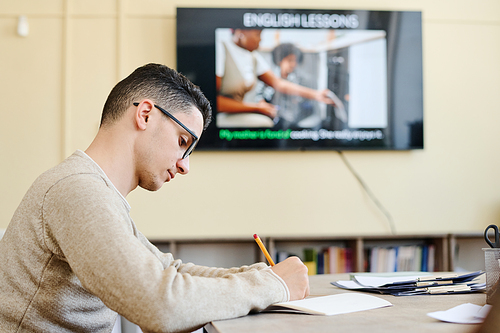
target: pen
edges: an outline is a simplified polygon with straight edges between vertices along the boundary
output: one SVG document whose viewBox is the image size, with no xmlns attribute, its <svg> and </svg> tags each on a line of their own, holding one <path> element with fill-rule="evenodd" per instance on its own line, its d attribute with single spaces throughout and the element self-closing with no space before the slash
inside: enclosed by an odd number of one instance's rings
<svg viewBox="0 0 500 333">
<path fill-rule="evenodd" d="M 255 240 L 271 266 L 274 266 L 275 264 L 268 252 L 261 240 L 257 234 L 254 234 L 253 236 Z"/>
</svg>

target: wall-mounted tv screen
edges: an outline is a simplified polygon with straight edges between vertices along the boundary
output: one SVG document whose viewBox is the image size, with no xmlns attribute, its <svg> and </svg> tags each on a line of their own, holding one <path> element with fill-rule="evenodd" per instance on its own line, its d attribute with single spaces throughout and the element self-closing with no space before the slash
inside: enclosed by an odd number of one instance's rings
<svg viewBox="0 0 500 333">
<path fill-rule="evenodd" d="M 423 148 L 423 100 L 421 12 L 403 11 L 207 8 L 177 8 L 177 69 L 202 89 L 212 104 L 214 112 L 213 120 L 198 144 L 198 149 L 215 150 L 301 150 L 305 149 L 362 150 L 406 150 Z"/>
</svg>

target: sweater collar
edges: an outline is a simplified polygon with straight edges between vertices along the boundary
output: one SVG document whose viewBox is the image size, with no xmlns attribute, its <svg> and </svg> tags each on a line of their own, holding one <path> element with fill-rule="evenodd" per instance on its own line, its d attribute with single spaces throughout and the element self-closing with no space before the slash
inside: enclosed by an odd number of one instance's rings
<svg viewBox="0 0 500 333">
<path fill-rule="evenodd" d="M 87 159 L 92 162 L 93 165 L 96 166 L 99 171 L 113 190 L 119 195 L 128 212 L 130 212 L 131 208 L 131 207 L 125 197 L 119 192 L 115 186 L 111 181 L 106 174 L 98 164 L 88 155 L 83 151 L 78 149 L 75 153 Z"/>
</svg>

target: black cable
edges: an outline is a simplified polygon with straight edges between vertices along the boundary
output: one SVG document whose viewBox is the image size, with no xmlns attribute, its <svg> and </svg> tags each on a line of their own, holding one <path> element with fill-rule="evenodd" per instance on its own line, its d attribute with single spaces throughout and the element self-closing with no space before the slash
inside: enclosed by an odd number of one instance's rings
<svg viewBox="0 0 500 333">
<path fill-rule="evenodd" d="M 354 169 L 345 156 L 342 151 L 337 151 L 344 163 L 360 184 L 370 198 L 385 216 L 388 222 L 391 232 L 394 236 L 396 234 L 396 230 L 392 216 L 390 214 L 380 202 L 366 184 L 358 173 Z"/>
</svg>

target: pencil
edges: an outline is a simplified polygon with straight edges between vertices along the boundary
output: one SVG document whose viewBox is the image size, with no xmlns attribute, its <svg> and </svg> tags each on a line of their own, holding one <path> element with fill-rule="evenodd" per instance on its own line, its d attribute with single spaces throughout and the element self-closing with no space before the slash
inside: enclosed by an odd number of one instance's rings
<svg viewBox="0 0 500 333">
<path fill-rule="evenodd" d="M 255 240 L 271 266 L 275 266 L 275 264 L 268 252 L 261 240 L 257 234 L 254 234 L 253 236 Z"/>
</svg>

